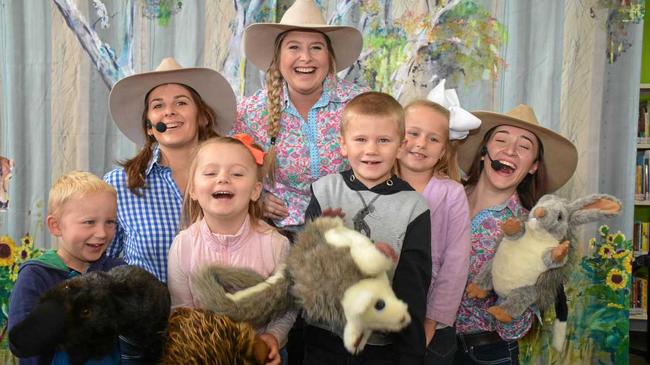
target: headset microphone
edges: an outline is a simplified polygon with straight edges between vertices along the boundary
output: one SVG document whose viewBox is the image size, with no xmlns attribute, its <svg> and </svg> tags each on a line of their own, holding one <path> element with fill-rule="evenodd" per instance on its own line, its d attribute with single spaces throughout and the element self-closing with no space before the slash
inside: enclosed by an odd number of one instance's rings
<svg viewBox="0 0 650 365">
<path fill-rule="evenodd" d="M 167 129 L 167 125 L 163 122 L 158 122 L 155 126 L 156 130 L 160 133 L 164 133 Z"/>
<path fill-rule="evenodd" d="M 491 166 L 493 170 L 498 171 L 507 167 L 509 167 L 505 164 L 504 164 L 497 160 L 498 161 L 493 160 L 490 156 L 487 150 L 487 147 L 484 146 L 479 153 L 483 156 L 487 155 L 487 156 L 490 161 Z"/>
<path fill-rule="evenodd" d="M 151 129 L 152 128 L 152 124 L 150 120 L 146 119 L 145 121 L 145 125 L 147 129 Z"/>
</svg>

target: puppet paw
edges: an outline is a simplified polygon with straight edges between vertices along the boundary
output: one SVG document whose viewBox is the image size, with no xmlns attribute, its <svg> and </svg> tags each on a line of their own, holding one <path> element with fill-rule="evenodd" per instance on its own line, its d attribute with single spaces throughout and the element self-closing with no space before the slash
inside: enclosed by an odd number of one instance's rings
<svg viewBox="0 0 650 365">
<path fill-rule="evenodd" d="M 467 294 L 469 298 L 477 298 L 482 299 L 487 297 L 488 293 L 488 291 L 482 289 L 477 285 L 474 283 L 469 283 L 466 289 Z"/>
<path fill-rule="evenodd" d="M 521 222 L 519 219 L 515 218 L 509 218 L 503 223 L 501 227 L 504 234 L 510 236 L 515 235 L 520 232 L 521 232 Z"/>
<path fill-rule="evenodd" d="M 569 241 L 565 240 L 552 250 L 552 260 L 555 262 L 562 262 L 567 255 L 568 254 L 569 246 Z"/>
<path fill-rule="evenodd" d="M 498 306 L 492 306 L 487 309 L 487 311 L 499 321 L 503 323 L 508 323 L 512 322 L 512 316 L 505 311 L 502 307 Z"/>
</svg>

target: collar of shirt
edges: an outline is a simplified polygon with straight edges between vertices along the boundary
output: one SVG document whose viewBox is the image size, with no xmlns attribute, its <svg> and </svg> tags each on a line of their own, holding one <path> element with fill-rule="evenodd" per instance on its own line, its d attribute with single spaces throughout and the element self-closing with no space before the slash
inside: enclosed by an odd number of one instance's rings
<svg viewBox="0 0 650 365">
<path fill-rule="evenodd" d="M 152 151 L 152 157 L 146 170 L 145 171 L 145 176 L 148 176 L 152 169 L 153 169 L 154 165 L 159 165 L 160 153 L 161 153 L 159 145 L 155 143 L 151 145 Z"/>
<path fill-rule="evenodd" d="M 324 79 L 323 85 L 323 90 L 320 97 L 311 109 L 315 109 L 320 108 L 327 106 L 331 102 L 340 102 L 341 98 L 337 94 L 334 85 L 334 80 L 329 76 Z M 286 81 L 284 81 L 283 90 L 283 95 L 284 111 L 294 116 L 302 118 L 298 112 L 294 105 L 290 99 L 288 93 L 288 86 Z"/>
<path fill-rule="evenodd" d="M 472 227 L 472 231 L 475 232 L 477 228 L 485 218 L 489 216 L 496 217 L 503 217 L 507 211 L 505 210 L 510 211 L 512 217 L 517 217 L 527 213 L 527 211 L 521 204 L 516 190 L 508 199 L 501 204 L 486 208 L 476 214 L 473 218 L 471 223 Z"/>
<path fill-rule="evenodd" d="M 218 250 L 222 250 L 226 248 L 233 250 L 235 250 L 242 246 L 243 243 L 248 235 L 250 228 L 250 217 L 247 215 L 239 230 L 233 235 L 222 234 L 211 232 L 204 217 L 200 223 L 200 233 L 204 241 L 208 242 L 211 248 Z"/>
</svg>

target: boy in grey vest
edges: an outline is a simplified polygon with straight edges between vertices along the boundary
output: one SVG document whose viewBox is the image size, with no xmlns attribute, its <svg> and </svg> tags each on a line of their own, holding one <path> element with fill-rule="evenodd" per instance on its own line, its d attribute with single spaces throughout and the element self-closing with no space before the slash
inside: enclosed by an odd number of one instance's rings
<svg viewBox="0 0 650 365">
<path fill-rule="evenodd" d="M 404 113 L 400 104 L 389 95 L 377 92 L 368 92 L 359 95 L 348 103 L 343 112 L 341 131 L 341 154 L 349 160 L 352 169 L 323 177 L 312 184 L 312 197 L 306 212 L 306 219 L 315 219 L 326 209 L 342 209 L 344 224 L 364 234 L 375 242 L 384 242 L 390 245 L 398 256 L 397 264 L 391 276 L 392 285 L 397 297 L 406 302 L 412 321 L 406 328 L 396 334 L 373 333 L 363 351 L 355 356 L 348 353 L 342 342 L 342 329 L 331 328 L 321 323 L 307 323 L 304 335 L 306 343 L 304 365 L 341 363 L 350 364 L 385 364 L 390 361 L 395 364 L 422 364 L 426 349 L 424 329 L 427 295 L 431 277 L 430 222 L 429 211 L 425 201 L 410 185 L 393 174 L 397 154 L 404 142 Z"/>
</svg>

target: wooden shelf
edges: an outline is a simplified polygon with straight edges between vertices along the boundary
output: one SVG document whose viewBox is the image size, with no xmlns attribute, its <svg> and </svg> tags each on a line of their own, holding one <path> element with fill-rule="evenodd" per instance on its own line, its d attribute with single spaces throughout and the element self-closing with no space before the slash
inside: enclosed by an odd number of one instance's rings
<svg viewBox="0 0 650 365">
<path fill-rule="evenodd" d="M 635 205 L 638 206 L 650 206 L 650 200 L 635 200 Z"/>
<path fill-rule="evenodd" d="M 640 90 L 645 91 L 650 91 L 650 83 L 641 83 L 640 86 Z"/>
<path fill-rule="evenodd" d="M 650 143 L 637 143 L 637 149 L 641 150 L 645 150 L 650 149 Z"/>
</svg>

